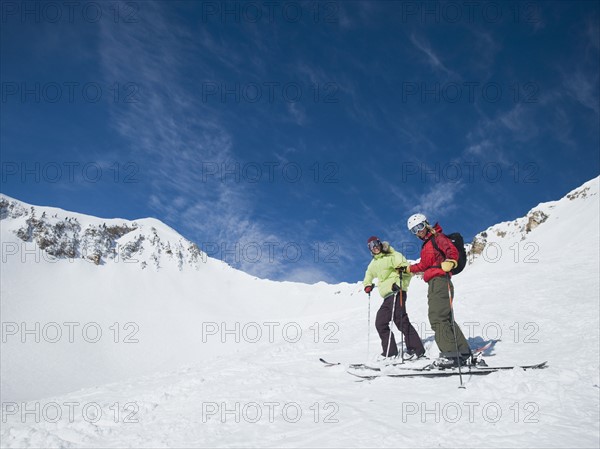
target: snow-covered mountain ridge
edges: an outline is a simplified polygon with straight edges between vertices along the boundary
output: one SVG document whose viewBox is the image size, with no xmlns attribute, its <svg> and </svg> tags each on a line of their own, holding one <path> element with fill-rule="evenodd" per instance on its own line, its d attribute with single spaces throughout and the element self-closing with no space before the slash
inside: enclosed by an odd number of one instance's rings
<svg viewBox="0 0 600 449">
<path fill-rule="evenodd" d="M 200 265 L 207 262 L 207 257 L 196 244 L 188 241 L 160 221 L 150 218 L 133 221 L 114 219 L 104 220 L 94 217 L 64 211 L 60 209 L 35 206 L 29 205 L 2 195 L 0 199 L 0 219 L 3 227 L 13 233 L 23 242 L 33 244 L 51 258 L 62 259 L 83 259 L 99 265 L 112 261 L 127 263 L 138 263 L 139 268 L 144 269 L 149 266 L 157 270 L 166 264 L 176 265 L 179 270 L 186 268 L 199 269 Z"/>
<path fill-rule="evenodd" d="M 180 270 L 187 268 L 198 270 L 209 258 L 196 244 L 185 239 L 170 227 L 153 218 L 135 220 L 105 219 L 65 211 L 57 208 L 33 206 L 0 194 L 0 218 L 3 227 L 13 233 L 23 242 L 33 244 L 51 258 L 66 259 L 78 258 L 100 265 L 111 261 L 137 264 L 142 269 L 151 267 L 157 270 L 166 265 L 174 265 Z M 552 218 L 552 212 L 559 204 L 598 199 L 597 178 L 571 191 L 560 200 L 542 203 L 532 209 L 523 217 L 494 225 L 476 235 L 471 243 L 465 241 L 469 263 L 473 263 L 483 253 L 487 246 L 509 241 L 513 242 L 526 240 L 531 231 Z M 212 263 L 219 262 L 211 258 Z"/>
<path fill-rule="evenodd" d="M 600 178 L 595 178 L 568 193 L 560 200 L 541 203 L 534 207 L 523 217 L 496 224 L 477 234 L 467 248 L 467 252 L 471 263 L 481 256 L 488 245 L 497 245 L 501 242 L 513 244 L 520 241 L 532 240 L 532 231 L 541 225 L 559 218 L 553 214 L 558 207 L 565 214 L 572 210 L 578 210 L 591 201 L 599 202 L 598 182 Z"/>
</svg>

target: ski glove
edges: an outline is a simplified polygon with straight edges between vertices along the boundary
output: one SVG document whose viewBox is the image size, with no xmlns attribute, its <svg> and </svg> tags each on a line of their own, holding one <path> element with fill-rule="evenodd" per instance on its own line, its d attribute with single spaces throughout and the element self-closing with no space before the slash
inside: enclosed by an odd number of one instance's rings
<svg viewBox="0 0 600 449">
<path fill-rule="evenodd" d="M 406 265 L 408 266 L 401 266 L 397 268 L 397 270 L 399 273 L 403 273 L 410 274 L 410 265 Z"/>
<path fill-rule="evenodd" d="M 443 271 L 448 272 L 450 271 L 458 265 L 458 263 L 454 260 L 448 259 L 441 263 L 441 267 Z"/>
<path fill-rule="evenodd" d="M 365 293 L 369 294 L 373 289 L 374 288 L 374 284 L 373 284 L 366 286 L 364 289 Z"/>
<path fill-rule="evenodd" d="M 391 286 L 393 292 L 398 292 L 400 289 L 400 287 L 395 283 Z"/>
</svg>

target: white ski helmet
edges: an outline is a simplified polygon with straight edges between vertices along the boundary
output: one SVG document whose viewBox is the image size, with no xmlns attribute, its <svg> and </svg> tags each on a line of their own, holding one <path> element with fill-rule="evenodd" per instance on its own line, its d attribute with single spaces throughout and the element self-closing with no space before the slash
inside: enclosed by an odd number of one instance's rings
<svg viewBox="0 0 600 449">
<path fill-rule="evenodd" d="M 408 218 L 407 222 L 407 226 L 409 230 L 413 229 L 416 226 L 422 223 L 427 223 L 427 218 L 424 214 L 416 213 L 418 214 L 414 214 Z"/>
</svg>

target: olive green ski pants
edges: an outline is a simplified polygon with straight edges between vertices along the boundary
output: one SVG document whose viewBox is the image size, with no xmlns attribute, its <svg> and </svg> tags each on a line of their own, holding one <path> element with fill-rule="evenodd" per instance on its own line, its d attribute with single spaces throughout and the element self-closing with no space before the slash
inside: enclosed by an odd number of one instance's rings
<svg viewBox="0 0 600 449">
<path fill-rule="evenodd" d="M 467 342 L 459 326 L 455 322 L 456 339 L 456 343 L 452 326 L 452 315 L 449 292 L 449 286 L 452 297 L 454 297 L 454 288 L 450 279 L 446 277 L 434 277 L 428 281 L 428 315 L 431 327 L 435 334 L 435 340 L 440 352 L 440 357 L 455 358 L 457 355 L 457 341 L 459 354 L 464 357 L 469 355 L 471 351 Z"/>
</svg>

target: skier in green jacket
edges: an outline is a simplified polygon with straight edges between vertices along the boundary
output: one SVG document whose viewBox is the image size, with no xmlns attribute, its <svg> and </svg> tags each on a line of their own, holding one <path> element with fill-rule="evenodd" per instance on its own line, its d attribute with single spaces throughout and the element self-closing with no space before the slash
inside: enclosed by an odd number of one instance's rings
<svg viewBox="0 0 600 449">
<path fill-rule="evenodd" d="M 381 356 L 385 358 L 398 357 L 398 350 L 393 333 L 390 329 L 389 323 L 392 319 L 392 313 L 394 313 L 394 323 L 403 333 L 407 349 L 405 358 L 418 358 L 424 356 L 425 350 L 418 334 L 412 325 L 406 312 L 407 289 L 411 280 L 411 274 L 404 274 L 400 282 L 399 268 L 409 266 L 405 257 L 390 246 L 388 242 L 382 242 L 375 235 L 368 239 L 367 244 L 373 258 L 367 268 L 363 283 L 365 292 L 369 294 L 374 289 L 373 279 L 378 278 L 378 290 L 384 301 L 377 313 L 375 325 L 380 337 L 383 351 Z"/>
</svg>

